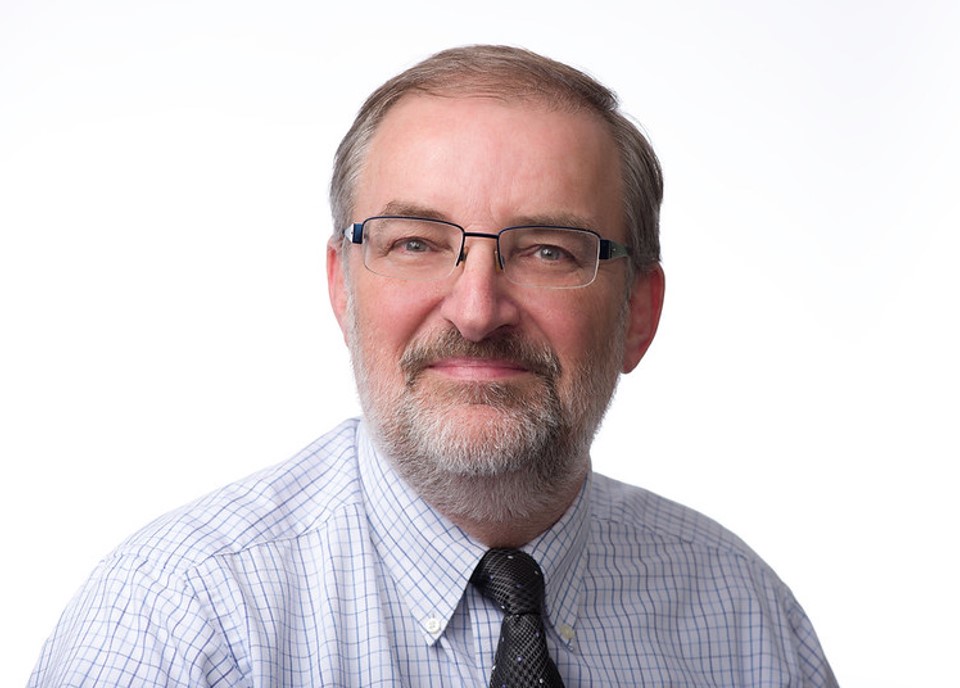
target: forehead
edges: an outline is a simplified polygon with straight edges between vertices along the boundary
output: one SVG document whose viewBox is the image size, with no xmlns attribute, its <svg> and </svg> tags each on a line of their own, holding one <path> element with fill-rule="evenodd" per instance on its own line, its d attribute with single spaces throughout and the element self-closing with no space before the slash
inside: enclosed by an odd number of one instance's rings
<svg viewBox="0 0 960 688">
<path fill-rule="evenodd" d="M 606 124 L 595 112 L 560 110 L 535 101 L 508 102 L 490 97 L 447 97 L 408 94 L 389 110 L 372 138 L 358 182 L 355 209 L 359 218 L 377 214 L 392 204 L 426 208 L 461 224 L 508 224 L 528 218 L 560 216 L 578 217 L 606 236 L 620 233 L 622 211 L 619 154 Z"/>
</svg>

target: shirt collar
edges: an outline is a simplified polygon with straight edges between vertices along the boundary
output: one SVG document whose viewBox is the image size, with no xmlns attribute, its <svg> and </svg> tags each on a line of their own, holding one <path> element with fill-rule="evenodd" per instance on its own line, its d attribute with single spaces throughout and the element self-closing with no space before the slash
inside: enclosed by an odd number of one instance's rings
<svg viewBox="0 0 960 688">
<path fill-rule="evenodd" d="M 358 429 L 358 454 L 360 475 L 373 541 L 378 553 L 407 608 L 415 618 L 428 643 L 436 642 L 448 625 L 469 582 L 470 577 L 485 548 L 440 514 L 418 496 L 398 475 L 388 461 L 376 449 L 363 422 Z"/>
<path fill-rule="evenodd" d="M 523 548 L 536 559 L 544 573 L 546 588 L 545 610 L 548 621 L 567 644 L 571 645 L 574 638 L 584 570 L 586 563 L 586 549 L 589 532 L 590 492 L 592 472 L 588 471 L 587 477 L 575 501 L 557 523 Z"/>
<path fill-rule="evenodd" d="M 390 463 L 377 449 L 362 421 L 358 429 L 358 454 L 361 482 L 374 545 L 389 575 L 429 644 L 435 643 L 444 632 L 460 602 L 475 568 L 487 548 L 472 538 L 425 502 L 395 471 Z M 572 641 L 576 621 L 589 521 L 589 476 L 575 502 L 555 525 L 523 548 L 537 560 L 544 573 L 546 588 L 545 608 L 547 620 L 568 644 Z"/>
</svg>

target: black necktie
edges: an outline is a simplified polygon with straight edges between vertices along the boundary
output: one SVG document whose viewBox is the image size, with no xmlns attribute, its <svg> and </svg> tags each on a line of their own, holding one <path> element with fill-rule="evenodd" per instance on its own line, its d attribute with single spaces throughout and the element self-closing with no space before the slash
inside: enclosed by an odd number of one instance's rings
<svg viewBox="0 0 960 688">
<path fill-rule="evenodd" d="M 564 688 L 556 667 L 547 652 L 543 622 L 541 616 L 545 588 L 542 572 L 534 559 L 522 551 L 507 549 L 492 549 L 485 554 L 471 577 L 471 581 L 483 595 L 496 602 L 505 612 L 489 688 Z"/>
</svg>

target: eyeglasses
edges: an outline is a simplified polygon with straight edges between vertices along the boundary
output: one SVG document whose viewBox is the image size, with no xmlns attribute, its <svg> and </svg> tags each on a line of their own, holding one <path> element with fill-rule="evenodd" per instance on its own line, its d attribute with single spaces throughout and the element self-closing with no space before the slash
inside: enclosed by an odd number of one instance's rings
<svg viewBox="0 0 960 688">
<path fill-rule="evenodd" d="M 463 227 L 450 222 L 426 218 L 399 216 L 377 216 L 352 224 L 342 233 L 355 244 L 362 244 L 364 266 L 372 272 L 387 277 L 416 281 L 429 281 L 442 279 L 450 275 L 465 258 L 464 248 L 467 237 L 493 238 L 497 241 L 496 253 L 498 265 L 506 278 L 517 285 L 553 288 L 573 288 L 587 286 L 595 280 L 600 260 L 610 260 L 628 256 L 629 248 L 611 240 L 604 239 L 592 230 L 559 226 L 516 226 L 503 229 L 496 233 L 467 232 Z"/>
</svg>

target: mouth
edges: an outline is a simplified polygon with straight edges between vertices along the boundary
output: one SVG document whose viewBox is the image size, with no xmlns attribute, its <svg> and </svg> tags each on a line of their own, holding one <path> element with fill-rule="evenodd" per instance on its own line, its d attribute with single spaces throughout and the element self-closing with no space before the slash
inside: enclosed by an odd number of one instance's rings
<svg viewBox="0 0 960 688">
<path fill-rule="evenodd" d="M 556 380 L 560 372 L 560 364 L 554 353 L 548 348 L 534 345 L 515 335 L 505 335 L 492 339 L 476 342 L 467 341 L 456 330 L 443 332 L 433 340 L 415 343 L 408 348 L 399 363 L 410 385 L 423 373 L 454 381 L 477 382 L 506 382 L 532 374 L 545 380 Z"/>
<path fill-rule="evenodd" d="M 486 382 L 493 382 L 504 381 L 530 373 L 529 368 L 521 362 L 501 358 L 467 357 L 460 356 L 440 359 L 426 365 L 424 370 L 452 380 Z"/>
</svg>

